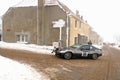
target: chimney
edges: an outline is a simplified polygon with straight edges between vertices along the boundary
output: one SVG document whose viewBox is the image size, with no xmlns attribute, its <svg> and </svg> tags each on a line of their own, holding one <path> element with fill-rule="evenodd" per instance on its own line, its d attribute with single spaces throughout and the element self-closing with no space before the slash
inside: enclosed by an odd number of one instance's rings
<svg viewBox="0 0 120 80">
<path fill-rule="evenodd" d="M 76 10 L 76 16 L 80 17 L 79 12 L 80 11 Z"/>
<path fill-rule="evenodd" d="M 59 1 L 57 0 L 45 0 L 45 3 L 48 4 L 55 4 Z"/>
<path fill-rule="evenodd" d="M 81 20 L 83 20 L 83 16 L 81 16 Z"/>
</svg>

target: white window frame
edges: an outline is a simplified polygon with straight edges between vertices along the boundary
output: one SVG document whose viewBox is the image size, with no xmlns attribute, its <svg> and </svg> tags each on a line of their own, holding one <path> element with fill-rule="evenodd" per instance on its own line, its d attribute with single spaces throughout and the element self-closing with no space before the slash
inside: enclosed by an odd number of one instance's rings
<svg viewBox="0 0 120 80">
<path fill-rule="evenodd" d="M 28 35 L 24 34 L 20 34 L 16 35 L 17 37 L 17 42 L 20 43 L 28 43 Z"/>
</svg>

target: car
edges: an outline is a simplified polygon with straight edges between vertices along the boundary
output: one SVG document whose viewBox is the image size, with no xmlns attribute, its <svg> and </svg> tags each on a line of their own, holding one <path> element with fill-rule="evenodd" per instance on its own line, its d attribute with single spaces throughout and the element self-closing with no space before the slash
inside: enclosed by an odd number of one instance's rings
<svg viewBox="0 0 120 80">
<path fill-rule="evenodd" d="M 74 45 L 67 48 L 57 48 L 53 51 L 55 51 L 55 56 L 59 57 L 63 57 L 63 58 L 68 60 L 74 57 L 75 56 L 85 57 L 89 57 L 95 60 L 99 57 L 102 56 L 102 49 L 97 47 L 93 45 L 87 44 L 84 44 L 80 45 Z"/>
<path fill-rule="evenodd" d="M 120 46 L 120 45 L 118 46 L 119 48 Z"/>
</svg>

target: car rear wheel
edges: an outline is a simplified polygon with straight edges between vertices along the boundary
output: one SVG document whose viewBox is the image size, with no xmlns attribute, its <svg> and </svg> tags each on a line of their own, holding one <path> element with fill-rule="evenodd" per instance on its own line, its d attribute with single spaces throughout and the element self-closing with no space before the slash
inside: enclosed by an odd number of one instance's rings
<svg viewBox="0 0 120 80">
<path fill-rule="evenodd" d="M 95 52 L 92 56 L 92 59 L 95 60 L 98 58 L 97 54 Z"/>
<path fill-rule="evenodd" d="M 65 53 L 64 56 L 64 58 L 68 60 L 72 58 L 72 54 L 70 53 Z"/>
</svg>

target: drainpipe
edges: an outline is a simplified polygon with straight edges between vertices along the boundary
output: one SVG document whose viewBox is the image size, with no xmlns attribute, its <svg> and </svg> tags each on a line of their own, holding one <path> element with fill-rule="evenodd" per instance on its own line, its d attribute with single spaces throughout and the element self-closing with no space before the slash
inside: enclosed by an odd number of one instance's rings
<svg viewBox="0 0 120 80">
<path fill-rule="evenodd" d="M 39 7 L 38 9 L 39 2 L 37 5 L 37 22 L 36 35 L 36 44 L 39 44 L 39 22 L 38 15 L 38 11 Z"/>
<path fill-rule="evenodd" d="M 70 46 L 69 45 L 69 17 L 70 13 L 68 12 L 67 11 L 67 15 L 66 26 L 67 24 L 66 33 L 67 36 L 66 41 L 66 47 Z"/>
</svg>

